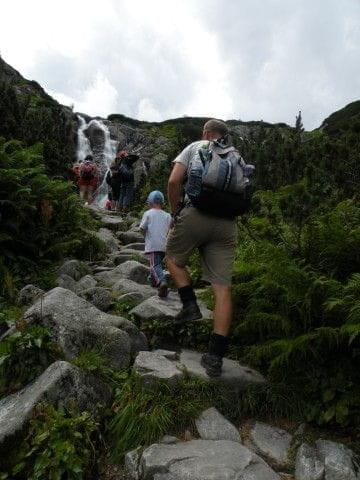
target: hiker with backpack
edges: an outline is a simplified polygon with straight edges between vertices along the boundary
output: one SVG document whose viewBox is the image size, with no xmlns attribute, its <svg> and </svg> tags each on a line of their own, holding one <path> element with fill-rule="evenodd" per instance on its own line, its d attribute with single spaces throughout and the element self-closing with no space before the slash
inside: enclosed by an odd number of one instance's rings
<svg viewBox="0 0 360 480">
<path fill-rule="evenodd" d="M 175 318 L 177 324 L 198 320 L 202 317 L 186 266 L 193 251 L 198 248 L 202 262 L 203 280 L 211 283 L 215 299 L 215 306 L 213 314 L 213 332 L 210 338 L 208 352 L 202 356 L 201 363 L 209 376 L 215 377 L 221 375 L 223 360 L 228 348 L 228 337 L 232 319 L 231 279 L 236 243 L 236 225 L 235 218 L 249 209 L 250 197 L 250 182 L 249 177 L 255 168 L 246 164 L 235 148 L 229 145 L 227 125 L 221 121 L 212 119 L 204 124 L 202 139 L 189 145 L 174 159 L 174 166 L 168 181 L 168 196 L 172 212 L 173 226 L 168 237 L 166 251 L 167 266 L 177 287 L 182 304 L 182 308 Z"/>
<path fill-rule="evenodd" d="M 105 179 L 110 189 L 112 204 L 112 210 L 119 210 L 119 202 L 121 191 L 121 175 L 119 170 L 120 168 L 120 159 L 117 157 L 111 165 L 109 170 L 106 175 Z"/>
<path fill-rule="evenodd" d="M 79 175 L 78 185 L 80 190 L 80 197 L 86 202 L 90 204 L 92 203 L 94 193 L 98 185 L 99 171 L 97 165 L 94 163 L 92 155 L 87 155 L 85 159 L 81 164 L 78 171 Z"/>
<path fill-rule="evenodd" d="M 120 152 L 121 156 L 121 160 L 119 164 L 119 174 L 121 178 L 121 185 L 119 201 L 119 208 L 123 213 L 127 212 L 133 200 L 134 193 L 135 187 L 135 182 L 134 169 L 133 165 L 139 158 L 138 154 L 134 154 L 124 151 Z"/>
</svg>

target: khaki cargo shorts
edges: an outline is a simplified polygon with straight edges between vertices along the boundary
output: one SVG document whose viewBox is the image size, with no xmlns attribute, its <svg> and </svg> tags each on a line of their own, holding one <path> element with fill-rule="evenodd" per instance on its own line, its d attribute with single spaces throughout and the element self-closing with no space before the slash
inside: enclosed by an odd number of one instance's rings
<svg viewBox="0 0 360 480">
<path fill-rule="evenodd" d="M 231 284 L 232 271 L 235 254 L 236 238 L 236 225 L 235 220 L 225 219 L 210 216 L 203 213 L 193 207 L 189 206 L 184 208 L 181 212 L 174 227 L 170 231 L 168 237 L 166 251 L 166 256 L 173 260 L 176 264 L 182 267 L 186 266 L 193 251 L 198 248 L 202 261 L 202 279 L 208 282 L 218 284 L 227 285 Z"/>
</svg>

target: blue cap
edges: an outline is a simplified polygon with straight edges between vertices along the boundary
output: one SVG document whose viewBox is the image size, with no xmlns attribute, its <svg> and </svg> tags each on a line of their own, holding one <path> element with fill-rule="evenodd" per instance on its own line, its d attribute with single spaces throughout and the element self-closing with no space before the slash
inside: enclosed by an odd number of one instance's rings
<svg viewBox="0 0 360 480">
<path fill-rule="evenodd" d="M 159 204 L 164 204 L 164 196 L 162 192 L 157 190 L 155 190 L 150 193 L 147 199 L 147 203 L 152 204 L 152 203 Z"/>
</svg>

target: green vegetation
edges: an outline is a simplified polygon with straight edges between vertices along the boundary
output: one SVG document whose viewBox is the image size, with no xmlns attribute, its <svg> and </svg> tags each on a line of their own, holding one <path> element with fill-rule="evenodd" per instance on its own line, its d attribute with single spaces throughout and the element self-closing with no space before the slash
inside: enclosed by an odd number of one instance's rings
<svg viewBox="0 0 360 480">
<path fill-rule="evenodd" d="M 98 424 L 88 412 L 80 413 L 63 409 L 56 409 L 50 405 L 40 405 L 31 421 L 28 435 L 17 450 L 13 452 L 11 460 L 12 468 L 7 472 L 0 473 L 0 480 L 20 479 L 37 480 L 55 480 L 59 479 L 78 480 L 88 478 L 87 474 L 96 466 L 98 455 L 97 449 L 102 442 Z"/>
<path fill-rule="evenodd" d="M 94 222 L 87 211 L 82 206 L 71 184 L 60 180 L 51 179 L 46 175 L 42 152 L 42 148 L 40 144 L 25 148 L 17 141 L 6 142 L 0 138 L 0 194 L 2 209 L 0 232 L 0 296 L 13 297 L 17 280 L 31 274 L 35 277 L 42 277 L 44 286 L 49 283 L 50 268 L 44 275 L 44 264 L 48 266 L 49 262 L 71 254 L 84 258 L 94 258 L 102 248 L 101 242 L 87 231 L 94 227 Z"/>
<path fill-rule="evenodd" d="M 28 383 L 36 378 L 53 362 L 61 357 L 61 351 L 58 345 L 52 341 L 51 332 L 47 328 L 32 325 L 28 326 L 23 322 L 19 321 L 17 330 L 13 333 L 5 337 L 0 343 L 0 397 L 1 397 L 18 390 Z"/>
</svg>

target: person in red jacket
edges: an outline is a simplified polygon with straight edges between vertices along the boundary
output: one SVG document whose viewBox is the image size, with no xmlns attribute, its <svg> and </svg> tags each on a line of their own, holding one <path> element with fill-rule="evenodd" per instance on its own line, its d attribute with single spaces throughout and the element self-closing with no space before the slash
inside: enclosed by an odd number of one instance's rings
<svg viewBox="0 0 360 480">
<path fill-rule="evenodd" d="M 80 191 L 80 197 L 88 203 L 91 204 L 93 200 L 94 193 L 98 186 L 99 174 L 98 168 L 94 162 L 92 156 L 88 155 L 80 166 L 79 169 L 79 177 L 78 184 Z"/>
</svg>

